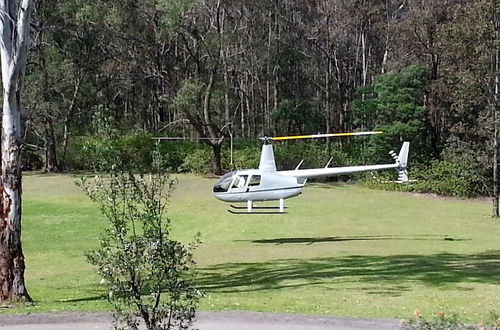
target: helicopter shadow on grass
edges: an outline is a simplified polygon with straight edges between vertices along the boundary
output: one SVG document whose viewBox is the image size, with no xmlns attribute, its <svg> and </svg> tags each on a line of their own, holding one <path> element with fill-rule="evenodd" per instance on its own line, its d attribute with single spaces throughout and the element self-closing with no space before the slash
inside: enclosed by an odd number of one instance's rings
<svg viewBox="0 0 500 330">
<path fill-rule="evenodd" d="M 470 283 L 498 284 L 500 280 L 500 250 L 474 254 L 457 254 L 445 253 L 425 255 L 362 256 L 358 255 L 337 257 L 306 259 L 287 259 L 250 263 L 230 263 L 211 266 L 198 269 L 197 283 L 200 289 L 208 293 L 213 292 L 221 293 L 246 292 L 286 289 L 319 285 L 325 290 L 334 290 L 336 285 L 353 285 L 370 294 L 390 296 L 399 296 L 405 291 L 410 290 L 418 283 L 426 286 L 457 290 L 469 290 Z"/>
<path fill-rule="evenodd" d="M 107 300 L 109 291 L 106 286 L 101 287 L 97 287 L 93 284 L 89 285 L 83 285 L 80 284 L 76 285 L 72 285 L 64 286 L 64 289 L 72 289 L 68 293 L 64 295 L 66 297 L 61 297 L 60 295 L 54 296 L 50 295 L 51 298 L 45 297 L 43 302 L 38 300 L 37 297 L 32 297 L 34 298 L 33 303 L 35 306 L 44 304 L 48 302 L 60 304 L 74 304 L 86 302 L 98 301 L 102 301 Z M 66 295 L 70 295 L 69 297 Z"/>
<path fill-rule="evenodd" d="M 420 241 L 424 240 L 435 241 L 463 241 L 469 239 L 455 238 L 439 235 L 421 235 L 404 237 L 395 235 L 368 235 L 366 236 L 358 236 L 336 237 L 335 236 L 329 237 L 301 237 L 279 238 L 262 239 L 252 240 L 249 242 L 260 244 L 274 244 L 278 245 L 283 244 L 303 244 L 310 245 L 316 243 L 338 242 L 359 241 L 370 241 L 393 240 L 403 240 Z"/>
<path fill-rule="evenodd" d="M 108 294 L 107 293 L 103 293 L 99 294 L 97 293 L 93 296 L 82 298 L 76 298 L 64 299 L 58 300 L 58 302 L 65 303 L 75 303 L 79 302 L 98 301 L 107 300 L 108 296 Z"/>
</svg>

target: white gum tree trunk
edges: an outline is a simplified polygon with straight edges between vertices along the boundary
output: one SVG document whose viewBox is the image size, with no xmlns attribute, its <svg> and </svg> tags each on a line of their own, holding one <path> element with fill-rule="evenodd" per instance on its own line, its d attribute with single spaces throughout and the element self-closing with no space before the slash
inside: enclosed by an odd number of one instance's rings
<svg viewBox="0 0 500 330">
<path fill-rule="evenodd" d="M 0 52 L 2 76 L 3 100 L 2 134 L 1 153 L 2 160 L 1 173 L 0 200 L 0 301 L 29 301 L 30 299 L 24 283 L 24 275 L 25 265 L 21 242 L 21 118 L 20 97 L 22 81 L 26 65 L 27 45 L 29 39 L 31 0 L 0 0 Z"/>
</svg>

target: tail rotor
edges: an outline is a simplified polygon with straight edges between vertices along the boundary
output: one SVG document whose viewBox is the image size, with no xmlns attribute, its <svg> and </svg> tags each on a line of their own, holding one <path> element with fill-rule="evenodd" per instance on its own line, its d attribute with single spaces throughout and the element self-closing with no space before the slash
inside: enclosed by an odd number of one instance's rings
<svg viewBox="0 0 500 330">
<path fill-rule="evenodd" d="M 410 142 L 404 142 L 401 148 L 399 155 L 397 155 L 392 149 L 389 153 L 391 156 L 395 161 L 398 166 L 397 170 L 398 172 L 398 178 L 395 182 L 400 183 L 408 182 L 409 181 L 408 177 L 407 164 Z"/>
</svg>

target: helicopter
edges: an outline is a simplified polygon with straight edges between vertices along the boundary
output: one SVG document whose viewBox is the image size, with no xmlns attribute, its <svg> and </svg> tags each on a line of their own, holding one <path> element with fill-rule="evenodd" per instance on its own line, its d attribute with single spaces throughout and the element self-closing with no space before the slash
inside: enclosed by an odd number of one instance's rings
<svg viewBox="0 0 500 330">
<path fill-rule="evenodd" d="M 407 164 L 410 142 L 404 142 L 398 155 L 392 149 L 389 153 L 394 160 L 391 164 L 370 165 L 339 167 L 329 167 L 332 159 L 330 159 L 324 168 L 300 169 L 303 161 L 299 163 L 295 169 L 291 170 L 277 171 L 273 148 L 272 141 L 278 141 L 296 139 L 370 135 L 384 133 L 379 131 L 372 132 L 334 133 L 279 137 L 266 137 L 260 138 L 263 142 L 260 160 L 258 169 L 243 169 L 230 172 L 219 178 L 213 187 L 213 194 L 217 199 L 227 202 L 246 202 L 246 212 L 227 210 L 231 213 L 238 214 L 249 214 L 254 213 L 254 202 L 279 200 L 279 207 L 255 207 L 255 209 L 279 209 L 279 213 L 284 213 L 285 206 L 284 199 L 299 195 L 309 178 L 332 176 L 359 172 L 392 169 L 396 169 L 398 173 L 397 183 L 408 182 Z M 230 205 L 236 209 L 245 209 L 245 207 Z"/>
</svg>

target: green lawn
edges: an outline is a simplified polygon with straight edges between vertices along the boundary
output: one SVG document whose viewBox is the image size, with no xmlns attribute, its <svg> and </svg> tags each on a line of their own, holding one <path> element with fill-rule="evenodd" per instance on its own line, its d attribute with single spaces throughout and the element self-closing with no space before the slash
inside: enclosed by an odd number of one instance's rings
<svg viewBox="0 0 500 330">
<path fill-rule="evenodd" d="M 187 242 L 200 231 L 203 243 L 194 254 L 198 262 L 199 284 L 206 296 L 201 303 L 202 310 L 242 310 L 396 318 L 409 317 L 415 309 L 421 310 L 425 317 L 439 311 L 459 313 L 461 319 L 477 322 L 487 321 L 490 311 L 500 312 L 500 220 L 491 219 L 489 201 L 447 199 L 393 192 L 375 191 L 353 186 L 308 185 L 301 196 L 287 201 L 287 215 L 232 215 L 227 212 L 228 205 L 211 197 L 211 186 L 215 180 L 181 175 L 169 211 L 177 238 Z M 98 211 L 74 184 L 75 178 L 68 176 L 47 176 L 33 175 L 24 177 L 23 241 L 27 265 L 27 285 L 35 304 L 15 311 L 24 312 L 74 310 L 95 311 L 110 310 L 105 290 L 94 270 L 85 262 L 84 251 L 96 246 L 103 226 Z"/>
</svg>

